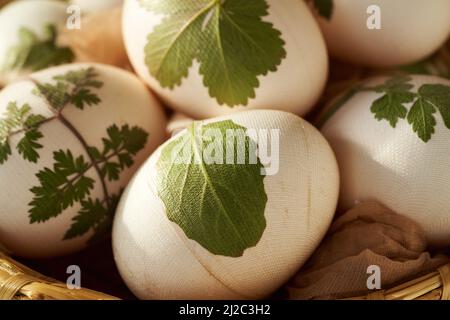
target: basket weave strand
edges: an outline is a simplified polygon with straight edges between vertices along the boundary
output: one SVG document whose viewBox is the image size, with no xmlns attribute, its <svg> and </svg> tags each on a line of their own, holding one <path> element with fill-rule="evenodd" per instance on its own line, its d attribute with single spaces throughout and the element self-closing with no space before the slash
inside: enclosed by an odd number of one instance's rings
<svg viewBox="0 0 450 320">
<path fill-rule="evenodd" d="M 0 252 L 0 300 L 16 300 L 20 299 L 31 300 L 118 300 L 115 297 L 101 293 L 86 289 L 80 289 L 74 290 L 70 289 L 64 284 L 55 280 L 42 275 L 13 260 Z"/>
<path fill-rule="evenodd" d="M 443 283 L 442 296 L 441 300 L 450 300 L 450 264 L 447 265 L 442 267 L 438 270 L 440 274 Z"/>
<path fill-rule="evenodd" d="M 379 290 L 369 294 L 362 296 L 347 298 L 344 300 L 450 300 L 450 263 L 441 267 L 436 271 L 407 282 L 387 290 Z"/>
</svg>

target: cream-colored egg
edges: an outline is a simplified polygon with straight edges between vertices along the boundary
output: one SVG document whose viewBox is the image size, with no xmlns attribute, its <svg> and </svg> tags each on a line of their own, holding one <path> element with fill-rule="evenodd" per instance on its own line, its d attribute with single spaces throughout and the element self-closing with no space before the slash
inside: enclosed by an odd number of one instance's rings
<svg viewBox="0 0 450 320">
<path fill-rule="evenodd" d="M 189 170 L 182 170 L 183 175 L 187 172 L 184 183 L 160 177 L 162 172 L 158 163 L 171 145 L 192 131 L 182 131 L 159 148 L 141 168 L 132 180 L 124 194 L 115 217 L 113 229 L 113 245 L 116 263 L 123 278 L 130 289 L 141 299 L 253 299 L 266 297 L 291 277 L 307 259 L 321 241 L 333 217 L 338 197 L 339 173 L 334 155 L 325 139 L 312 125 L 290 113 L 268 110 L 254 110 L 194 123 L 195 130 L 218 126 L 225 121 L 258 133 L 258 148 L 268 151 L 272 158 L 264 162 L 264 167 L 271 175 L 262 176 L 266 203 L 262 213 L 265 221 L 265 229 L 255 243 L 236 255 L 232 255 L 212 250 L 207 246 L 212 239 L 207 237 L 204 242 L 186 234 L 186 226 L 169 219 L 169 208 L 173 203 L 165 201 L 161 193 L 173 187 L 184 189 L 174 197 L 186 199 L 176 211 L 204 209 L 208 202 L 220 197 L 223 208 L 236 203 L 252 210 L 263 197 L 257 197 L 257 204 L 246 196 L 257 189 L 255 175 L 239 174 L 241 184 L 232 189 L 226 187 L 236 168 L 234 164 L 224 164 L 220 170 L 225 170 L 223 182 L 215 176 L 208 176 L 217 192 L 214 196 L 201 198 L 204 193 L 196 193 L 192 187 L 198 177 Z M 181 217 L 189 229 L 190 224 L 205 223 L 203 231 L 214 229 L 214 236 L 242 244 L 242 237 L 233 238 L 232 231 L 217 232 L 225 221 L 219 217 L 221 205 L 208 212 L 203 211 L 200 220 L 196 220 L 195 213 Z M 254 214 L 249 221 L 235 211 L 228 210 L 229 217 L 239 217 L 233 225 L 248 230 L 240 235 L 253 234 L 261 219 Z M 269 149 L 263 147 L 261 137 L 269 135 Z M 209 212 L 217 224 L 208 225 L 202 218 L 207 219 Z M 216 172 L 213 166 L 204 166 L 206 172 Z M 233 192 L 235 197 L 223 200 Z M 173 172 L 178 170 L 174 160 Z M 247 156 L 245 166 L 250 166 Z M 241 185 L 252 185 L 248 189 Z M 230 242 L 224 241 L 224 248 Z M 263 174 L 257 170 L 257 176 Z"/>
<path fill-rule="evenodd" d="M 408 64 L 427 57 L 441 46 L 450 34 L 450 1 L 444 0 L 423 1 L 419 0 L 360 0 L 356 1 L 340 0 L 333 0 L 334 9 L 330 21 L 320 16 L 318 19 L 331 55 L 346 61 L 369 66 L 385 67 Z"/>
<path fill-rule="evenodd" d="M 100 200 L 100 207 L 114 210 L 114 197 L 118 196 L 138 167 L 166 138 L 166 120 L 160 104 L 148 91 L 145 85 L 132 74 L 117 68 L 98 64 L 72 64 L 52 68 L 36 73 L 3 89 L 0 94 L 0 138 L 6 138 L 0 142 L 0 243 L 9 251 L 17 255 L 27 257 L 46 257 L 71 253 L 84 247 L 93 236 L 101 233 L 102 226 L 107 227 L 108 219 L 112 220 L 112 216 L 105 216 L 98 206 L 88 214 L 81 214 L 84 202 Z M 29 121 L 41 116 L 36 127 L 41 136 L 37 140 L 27 139 L 41 146 L 34 149 L 40 156 L 34 161 L 20 153 L 20 143 L 34 127 Z M 68 157 L 69 150 L 75 160 L 82 157 L 86 167 L 77 162 L 76 174 L 58 163 L 55 152 L 63 153 Z M 48 184 L 56 184 L 61 193 L 72 195 L 72 200 L 58 212 L 54 212 L 55 203 L 62 206 L 64 202 Z M 69 187 L 80 183 L 80 179 L 90 179 L 88 192 L 76 197 Z M 37 84 L 44 85 L 48 89 L 56 86 L 59 81 L 59 94 L 45 95 L 37 92 Z M 86 230 L 80 229 L 63 241 L 76 219 L 83 219 Z M 41 211 L 33 213 L 33 200 L 43 196 L 39 189 L 46 189 L 48 195 L 40 202 Z M 73 85 L 77 78 L 67 72 L 86 72 L 89 70 L 90 77 L 81 76 L 77 86 Z M 10 152 L 6 159 L 1 156 L 6 142 L 10 146 Z M 21 112 L 10 112 L 13 103 Z M 43 174 L 47 176 L 46 185 L 40 181 Z M 65 80 L 56 80 L 55 76 L 65 76 Z M 113 170 L 117 169 L 117 178 L 113 177 Z M 49 171 L 56 173 L 53 180 Z M 92 148 L 98 149 L 98 155 Z M 81 222 L 78 228 L 83 228 Z"/>
<path fill-rule="evenodd" d="M 22 0 L 13 2 L 9 4 L 0 10 L 0 30 L 2 30 L 0 36 L 0 86 L 5 84 L 21 76 L 32 72 L 27 68 L 23 68 L 19 60 L 26 59 L 27 50 L 26 47 L 30 40 L 30 33 L 34 35 L 37 39 L 48 39 L 47 28 L 50 25 L 56 28 L 65 23 L 67 18 L 66 9 L 66 4 L 60 1 L 54 0 Z M 21 35 L 24 29 L 27 35 Z M 19 51 L 21 56 L 17 55 Z"/>
<path fill-rule="evenodd" d="M 123 1 L 124 0 L 93 0 L 95 1 L 89 0 L 70 0 L 71 4 L 75 5 L 80 7 L 81 11 L 83 14 L 87 14 L 113 8 L 122 5 Z"/>
<path fill-rule="evenodd" d="M 199 74 L 199 63 L 195 58 L 193 64 L 189 69 L 187 77 L 183 78 L 180 85 L 173 88 L 162 87 L 159 81 L 151 75 L 146 64 L 145 51 L 148 37 L 163 20 L 164 16 L 149 11 L 140 5 L 139 1 L 129 0 L 124 4 L 123 25 L 124 38 L 129 57 L 136 71 L 148 84 L 157 93 L 173 108 L 197 119 L 203 119 L 253 109 L 274 109 L 287 111 L 300 115 L 306 114 L 316 102 L 320 95 L 326 82 L 328 67 L 328 60 L 325 44 L 319 28 L 312 15 L 303 1 L 293 0 L 265 0 L 269 7 L 267 16 L 261 19 L 270 23 L 274 28 L 281 32 L 281 37 L 285 43 L 286 56 L 277 67 L 276 71 L 272 71 L 258 77 L 258 86 L 255 90 L 254 98 L 250 98 L 245 106 L 237 106 L 231 108 L 225 104 L 219 104 L 218 99 L 212 98 L 207 87 L 203 83 L 205 78 Z M 239 45 L 235 44 L 236 55 L 245 53 L 239 51 Z M 207 17 L 203 23 L 209 22 Z M 203 48 L 199 50 L 208 50 L 208 48 Z"/>
<path fill-rule="evenodd" d="M 330 143 L 336 154 L 340 168 L 341 182 L 340 207 L 344 210 L 351 208 L 357 202 L 368 200 L 377 200 L 395 211 L 416 221 L 424 229 L 431 244 L 438 246 L 450 244 L 450 201 L 446 193 L 450 186 L 449 156 L 450 152 L 450 130 L 446 127 L 441 112 L 447 115 L 450 104 L 450 81 L 432 76 L 414 76 L 406 84 L 411 87 L 410 91 L 417 95 L 419 88 L 425 98 L 421 100 L 416 96 L 409 101 L 385 109 L 386 114 L 400 114 L 394 128 L 386 119 L 376 120 L 374 111 L 381 110 L 384 102 L 405 99 L 405 84 L 403 89 L 399 89 L 403 96 L 387 96 L 383 98 L 386 93 L 369 90 L 357 93 L 333 113 L 328 115 L 329 119 L 322 128 L 322 132 Z M 433 122 L 430 118 L 430 110 L 434 110 L 432 116 L 436 124 L 428 137 L 420 133 L 424 124 Z M 375 78 L 364 83 L 365 87 L 373 87 L 382 84 L 387 78 Z M 428 95 L 434 85 L 435 97 Z M 373 103 L 378 100 L 376 106 L 372 107 Z M 413 128 L 420 128 L 416 133 Z M 441 94 L 437 95 L 439 89 Z"/>
</svg>

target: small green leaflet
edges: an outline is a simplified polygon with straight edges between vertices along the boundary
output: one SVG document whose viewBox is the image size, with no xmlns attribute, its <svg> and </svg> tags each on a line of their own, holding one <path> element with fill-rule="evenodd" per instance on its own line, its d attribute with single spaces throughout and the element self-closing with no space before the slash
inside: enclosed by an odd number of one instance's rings
<svg viewBox="0 0 450 320">
<path fill-rule="evenodd" d="M 101 164 L 100 171 L 103 178 L 107 177 L 109 181 L 115 181 L 119 179 L 120 172 L 133 165 L 134 162 L 132 157 L 145 146 L 149 135 L 143 130 L 137 127 L 130 128 L 126 124 L 119 129 L 115 124 L 107 129 L 108 138 L 103 138 L 104 149 L 100 152 L 96 147 L 90 147 L 88 151 L 93 159 Z"/>
<path fill-rule="evenodd" d="M 196 122 L 183 134 L 164 147 L 157 164 L 158 172 L 157 184 L 158 194 L 165 205 L 168 219 L 178 225 L 184 232 L 188 238 L 194 240 L 213 254 L 234 257 L 240 257 L 246 249 L 256 245 L 259 241 L 266 227 L 264 212 L 268 200 L 263 183 L 264 177 L 261 173 L 262 164 L 256 156 L 256 151 L 254 165 L 248 160 L 240 165 L 235 154 L 231 165 L 228 160 L 227 153 L 219 150 L 239 150 L 238 141 L 244 141 L 245 154 L 249 156 L 250 150 L 255 150 L 257 144 L 246 135 L 247 129 L 229 120 L 219 122 L 205 125 Z M 205 152 L 211 152 L 216 160 L 213 163 L 205 160 Z M 236 134 L 239 138 L 233 140 L 227 139 L 227 131 Z M 212 141 L 207 137 L 212 130 L 216 134 Z"/>
<path fill-rule="evenodd" d="M 86 105 L 91 106 L 99 104 L 101 101 L 98 95 L 91 91 L 102 87 L 103 83 L 97 80 L 98 75 L 93 68 L 87 68 L 68 72 L 54 77 L 55 83 L 42 83 L 36 82 L 36 88 L 33 92 L 39 96 L 44 97 L 54 114 L 53 118 L 57 118 L 65 106 L 72 104 L 79 109 L 83 109 Z M 20 134 L 23 136 L 17 144 L 16 148 L 20 155 L 26 160 L 37 164 L 39 157 L 38 151 L 43 146 L 38 142 L 44 136 L 39 129 L 42 124 L 52 118 L 46 118 L 41 115 L 36 115 L 31 112 L 31 108 L 28 104 L 18 107 L 16 102 L 10 102 L 5 113 L 0 119 L 0 165 L 7 161 L 12 151 L 9 140 L 12 135 Z"/>
<path fill-rule="evenodd" d="M 33 200 L 30 204 L 30 223 L 40 222 L 44 222 L 59 215 L 64 210 L 72 206 L 76 202 L 80 201 L 86 197 L 94 187 L 95 181 L 91 178 L 84 175 L 92 166 L 87 162 L 83 156 L 75 158 L 72 154 L 70 150 L 65 151 L 61 150 L 54 153 L 54 159 L 55 161 L 53 169 L 46 168 L 42 170 L 36 175 L 39 180 L 40 185 L 31 189 L 31 191 L 35 196 Z"/>
<path fill-rule="evenodd" d="M 371 108 L 372 113 L 374 113 L 377 120 L 387 120 L 393 128 L 395 127 L 399 119 L 405 119 L 408 110 L 403 105 L 413 101 L 415 97 L 413 93 L 409 91 L 413 88 L 413 85 L 407 82 L 411 79 L 407 77 L 396 77 L 388 80 L 384 84 L 374 88 L 376 92 L 385 94 L 382 97 L 374 101 Z"/>
<path fill-rule="evenodd" d="M 333 2 L 333 0 L 313 0 L 313 5 L 317 11 L 320 15 L 328 20 L 330 20 L 332 16 L 334 7 Z"/>
<path fill-rule="evenodd" d="M 204 85 L 208 88 L 209 95 L 217 100 L 219 104 L 228 106 L 247 105 L 249 99 L 255 97 L 255 89 L 259 87 L 258 77 L 277 70 L 282 61 L 286 56 L 283 39 L 279 30 L 275 29 L 273 25 L 261 19 L 268 15 L 269 4 L 264 0 L 140 0 L 142 6 L 148 10 L 166 16 L 148 37 L 148 42 L 145 48 L 145 61 L 151 75 L 155 77 L 163 87 L 172 89 L 181 84 L 183 78 L 187 77 L 190 68 L 195 60 L 199 63 Z"/>
<path fill-rule="evenodd" d="M 371 110 L 377 120 L 387 120 L 393 128 L 400 119 L 406 119 L 420 139 L 427 143 L 435 132 L 436 121 L 435 116 L 436 112 L 440 113 L 443 119 L 445 126 L 450 129 L 450 86 L 439 84 L 425 84 L 419 87 L 417 93 L 410 91 L 414 88 L 410 82 L 412 78 L 404 76 L 394 76 L 381 85 L 371 88 L 364 88 L 365 91 L 374 91 L 385 94 L 373 102 Z M 413 103 L 409 111 L 404 104 Z"/>
<path fill-rule="evenodd" d="M 63 239 L 71 239 L 84 234 L 90 230 L 98 231 L 105 228 L 105 224 L 111 224 L 104 219 L 111 217 L 117 201 L 116 196 L 109 195 L 104 199 L 92 199 L 90 195 L 95 186 L 95 180 L 87 175 L 88 171 L 97 167 L 100 168 L 100 178 L 104 182 L 106 177 L 111 181 L 118 180 L 121 172 L 134 164 L 133 156 L 143 149 L 147 141 L 148 135 L 142 128 L 125 125 L 120 128 L 113 124 L 107 130 L 108 137 L 103 139 L 103 151 L 90 146 L 87 151 L 90 157 L 81 156 L 75 157 L 70 150 L 61 150 L 54 152 L 54 163 L 53 168 L 45 168 L 36 174 L 40 184 L 30 189 L 34 196 L 30 204 L 30 223 L 37 223 L 44 222 L 59 215 L 66 209 L 77 203 L 81 203 L 81 210 L 73 219 L 73 224 Z"/>
<path fill-rule="evenodd" d="M 38 142 L 43 136 L 38 130 L 39 125 L 45 118 L 40 115 L 31 114 L 31 108 L 27 103 L 20 107 L 19 108 L 16 102 L 12 102 L 7 105 L 7 110 L 0 121 L 0 164 L 6 162 L 11 154 L 11 148 L 9 138 L 13 133 L 22 133 L 22 137 L 16 146 L 17 150 L 25 160 L 36 163 L 39 157 L 37 151 L 43 147 Z"/>
<path fill-rule="evenodd" d="M 24 68 L 33 71 L 37 71 L 48 67 L 72 62 L 74 59 L 74 55 L 71 49 L 67 47 L 58 47 L 56 44 L 56 39 L 57 35 L 55 26 L 51 25 L 47 25 L 45 28 L 45 37 L 41 39 L 31 30 L 24 27 L 20 28 L 18 33 L 19 43 L 13 47 L 8 51 L 5 65 L 1 68 L 4 70 L 15 70 Z"/>
<path fill-rule="evenodd" d="M 98 75 L 93 67 L 70 71 L 62 75 L 54 76 L 55 83 L 38 83 L 37 86 L 36 94 L 44 97 L 53 109 L 57 111 L 63 108 L 69 104 L 73 104 L 79 109 L 83 110 L 86 105 L 91 106 L 99 104 L 101 100 L 97 94 L 91 91 L 94 89 L 98 89 L 102 87 L 103 83 L 97 79 Z"/>
<path fill-rule="evenodd" d="M 450 86 L 448 86 L 437 84 L 432 85 L 430 84 L 425 84 L 420 87 L 417 94 L 418 98 L 417 99 L 411 108 L 407 118 L 408 122 L 412 125 L 413 129 L 423 141 L 427 142 L 435 132 L 434 128 L 436 124 L 434 113 L 438 111 L 440 112 L 446 127 L 450 129 Z"/>
</svg>

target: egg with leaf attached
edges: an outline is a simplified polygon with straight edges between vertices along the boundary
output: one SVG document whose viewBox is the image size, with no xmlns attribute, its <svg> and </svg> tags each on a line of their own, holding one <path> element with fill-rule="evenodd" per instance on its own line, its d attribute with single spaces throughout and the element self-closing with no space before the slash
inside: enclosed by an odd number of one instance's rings
<svg viewBox="0 0 450 320">
<path fill-rule="evenodd" d="M 56 256 L 74 252 L 107 235 L 112 222 L 112 217 L 121 192 L 136 169 L 166 138 L 166 120 L 160 104 L 148 91 L 145 85 L 131 73 L 109 66 L 97 64 L 72 64 L 52 68 L 33 74 L 4 88 L 0 94 L 0 246 L 15 255 L 32 258 Z"/>
<path fill-rule="evenodd" d="M 327 79 L 328 61 L 325 43 L 316 22 L 305 2 L 296 0 L 229 0 L 225 1 L 207 0 L 196 1 L 190 0 L 127 0 L 124 5 L 123 20 L 124 38 L 129 57 L 136 71 L 169 106 L 196 119 L 214 117 L 250 109 L 277 109 L 303 115 L 307 113 L 319 98 Z"/>
<path fill-rule="evenodd" d="M 396 212 L 406 216 L 417 222 L 425 231 L 431 246 L 445 246 L 450 244 L 450 198 L 445 195 L 450 188 L 450 173 L 449 166 L 450 144 L 450 81 L 439 77 L 413 75 L 415 76 L 394 76 L 370 79 L 353 88 L 329 107 L 329 112 L 323 115 L 322 132 L 330 143 L 336 154 L 341 171 L 341 185 L 340 208 L 344 210 L 350 208 L 357 202 L 368 200 L 375 200 L 385 204 Z"/>
<path fill-rule="evenodd" d="M 0 10 L 0 30 L 2 30 L 0 38 L 0 86 L 8 83 L 24 75 L 52 66 L 74 61 L 74 55 L 71 49 L 68 47 L 58 45 L 56 40 L 58 27 L 66 22 L 67 17 L 66 10 L 66 4 L 60 1 L 54 0 L 30 0 L 26 1 L 16 1 L 9 4 Z"/>
<path fill-rule="evenodd" d="M 356 1 L 340 0 L 330 0 L 328 1 L 312 1 L 316 6 L 317 17 L 331 55 L 342 60 L 353 63 L 377 67 L 388 67 L 409 64 L 425 58 L 434 52 L 443 44 L 450 34 L 450 1 L 444 0 L 423 1 L 419 0 L 360 0 Z"/>
<path fill-rule="evenodd" d="M 113 225 L 113 245 L 115 260 L 124 281 L 140 299 L 253 299 L 266 297 L 278 288 L 296 272 L 319 244 L 333 218 L 338 196 L 339 174 L 334 154 L 325 139 L 312 125 L 290 113 L 268 110 L 254 110 L 192 123 L 157 149 L 133 178 L 122 197 Z"/>
</svg>

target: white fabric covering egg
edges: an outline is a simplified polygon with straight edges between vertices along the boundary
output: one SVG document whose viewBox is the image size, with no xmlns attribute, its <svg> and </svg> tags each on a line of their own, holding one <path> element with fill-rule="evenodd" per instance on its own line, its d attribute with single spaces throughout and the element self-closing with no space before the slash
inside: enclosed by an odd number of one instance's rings
<svg viewBox="0 0 450 320">
<path fill-rule="evenodd" d="M 414 76 L 408 77 L 375 78 L 361 84 L 364 90 L 358 92 L 332 114 L 323 126 L 322 131 L 336 153 L 341 174 L 341 183 L 340 206 L 342 210 L 350 209 L 356 202 L 370 200 L 379 201 L 398 213 L 415 220 L 425 231 L 431 245 L 441 246 L 450 244 L 450 198 L 445 194 L 450 187 L 449 157 L 450 153 L 450 81 L 435 76 Z"/>
<path fill-rule="evenodd" d="M 246 0 L 235 0 L 222 3 L 217 1 L 211 8 L 211 2 L 205 1 L 195 4 L 201 8 L 195 9 L 192 3 L 187 4 L 194 18 L 198 12 L 200 18 L 188 20 L 201 22 L 203 30 L 215 23 L 217 11 L 225 12 L 221 18 L 220 33 L 216 33 L 217 41 L 210 39 L 202 40 L 207 31 L 190 32 L 192 24 L 186 23 L 184 30 L 180 24 L 187 18 L 176 11 L 184 9 L 184 2 L 145 1 L 127 0 L 124 5 L 123 20 L 123 33 L 129 57 L 136 71 L 158 95 L 162 97 L 169 106 L 196 119 L 204 119 L 251 109 L 277 109 L 294 113 L 298 115 L 305 115 L 317 101 L 324 87 L 327 78 L 328 60 L 325 44 L 316 21 L 303 1 L 293 0 L 259 0 L 253 3 L 254 8 L 246 8 Z M 253 70 L 266 66 L 264 60 L 281 59 L 280 63 L 270 64 L 269 69 L 262 72 L 256 72 L 258 77 L 252 78 Z M 160 30 L 172 16 L 175 25 L 167 30 Z M 159 31 L 160 41 L 150 42 L 149 38 Z M 276 58 L 272 56 L 272 50 L 284 50 L 284 54 L 274 54 Z M 162 79 L 169 79 L 171 83 L 162 85 Z M 157 6 L 156 10 L 152 11 L 146 6 Z M 188 59 L 180 65 L 181 57 Z M 203 64 L 199 63 L 198 55 L 202 57 Z M 218 9 L 218 5 L 232 7 Z M 267 30 L 267 24 L 276 30 Z M 214 79 L 204 77 L 205 72 Z M 196 49 L 195 41 L 201 42 Z M 279 38 L 285 44 L 278 44 Z M 191 60 L 191 54 L 198 57 Z M 169 14 L 154 13 L 162 11 Z M 207 87 L 206 82 L 214 84 Z M 193 39 L 184 39 L 193 35 Z M 172 78 L 173 72 L 178 75 Z M 149 64 L 154 72 L 150 72 Z M 147 54 L 150 50 L 154 55 Z M 260 12 L 268 11 L 257 16 Z M 264 26 L 260 25 L 262 19 Z"/>
<path fill-rule="evenodd" d="M 339 175 L 335 158 L 327 142 L 313 126 L 295 115 L 280 111 L 256 110 L 197 122 L 168 141 L 154 153 L 133 178 L 122 198 L 115 219 L 113 230 L 113 247 L 117 266 L 128 287 L 141 299 L 254 299 L 266 297 L 291 277 L 307 259 L 322 239 L 333 217 L 338 195 Z M 240 166 L 230 163 L 206 165 L 206 156 L 202 166 L 190 163 L 188 167 L 177 168 L 177 160 L 166 158 L 172 147 L 195 131 L 202 130 L 206 135 L 207 129 L 223 127 L 258 131 L 258 148 L 265 149 L 261 137 L 270 135 L 269 143 L 271 158 L 264 166 L 267 174 L 272 169 L 271 175 L 262 175 L 258 168 L 253 172 L 247 156 L 245 164 Z M 208 182 L 198 182 L 209 175 Z M 272 134 L 279 131 L 279 140 Z M 279 170 L 272 170 L 277 161 Z M 200 166 L 205 170 L 200 174 Z M 223 138 L 224 130 L 219 137 Z"/>
<path fill-rule="evenodd" d="M 131 73 L 109 66 L 97 64 L 73 64 L 51 68 L 34 74 L 3 89 L 0 94 L 0 243 L 10 252 L 19 256 L 35 258 L 68 254 L 85 247 L 88 242 L 107 233 L 120 192 L 139 166 L 166 138 L 166 120 L 160 104 L 148 91 L 145 85 Z"/>
</svg>

